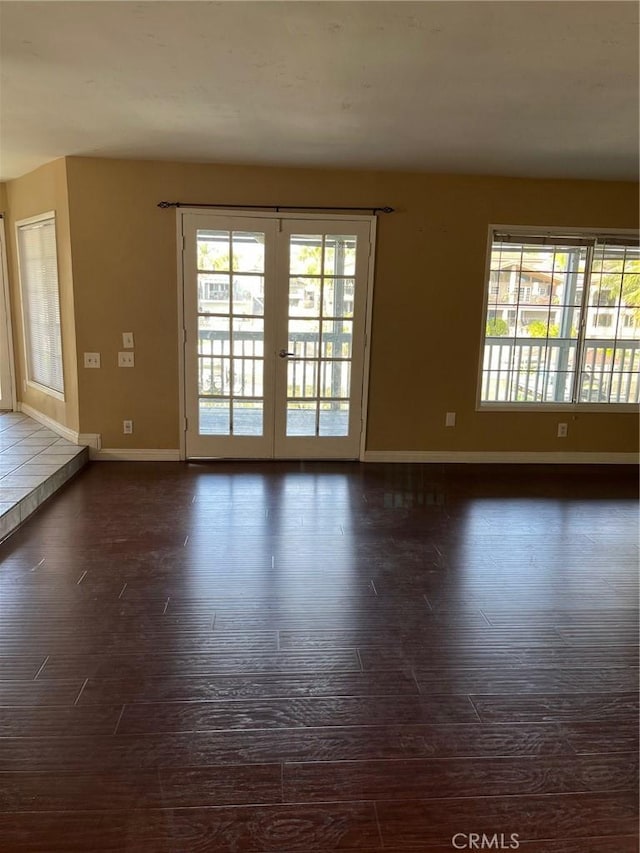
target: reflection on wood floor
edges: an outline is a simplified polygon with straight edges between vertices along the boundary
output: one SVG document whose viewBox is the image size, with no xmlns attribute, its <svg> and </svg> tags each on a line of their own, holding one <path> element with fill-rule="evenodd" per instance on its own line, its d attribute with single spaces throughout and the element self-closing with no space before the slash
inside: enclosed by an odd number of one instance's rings
<svg viewBox="0 0 640 853">
<path fill-rule="evenodd" d="M 96 463 L 80 474 L 0 547 L 0 844 L 1 851 L 72 851 L 328 853 L 335 851 L 453 851 L 473 832 L 509 843 L 513 833 L 525 853 L 630 853 L 637 850 L 638 560 L 636 472 L 624 467 L 471 466 L 280 463 Z"/>
</svg>

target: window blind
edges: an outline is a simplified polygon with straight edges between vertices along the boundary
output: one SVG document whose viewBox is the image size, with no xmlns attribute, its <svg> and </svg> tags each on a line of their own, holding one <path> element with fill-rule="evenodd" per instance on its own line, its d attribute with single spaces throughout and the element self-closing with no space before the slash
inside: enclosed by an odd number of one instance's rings
<svg viewBox="0 0 640 853">
<path fill-rule="evenodd" d="M 39 221 L 18 226 L 18 244 L 23 305 L 28 374 L 30 380 L 61 394 L 64 392 L 56 244 L 55 218 L 51 217 Z"/>
</svg>

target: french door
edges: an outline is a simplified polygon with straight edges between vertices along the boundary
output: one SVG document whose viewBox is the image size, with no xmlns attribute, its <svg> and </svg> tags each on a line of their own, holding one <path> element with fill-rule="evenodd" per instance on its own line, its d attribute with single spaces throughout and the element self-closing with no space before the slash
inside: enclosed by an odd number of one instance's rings
<svg viewBox="0 0 640 853">
<path fill-rule="evenodd" d="M 363 384 L 365 364 L 365 331 L 373 221 L 369 217 L 332 219 L 195 213 L 182 213 L 185 355 L 186 458 L 358 458 L 363 414 Z"/>
</svg>

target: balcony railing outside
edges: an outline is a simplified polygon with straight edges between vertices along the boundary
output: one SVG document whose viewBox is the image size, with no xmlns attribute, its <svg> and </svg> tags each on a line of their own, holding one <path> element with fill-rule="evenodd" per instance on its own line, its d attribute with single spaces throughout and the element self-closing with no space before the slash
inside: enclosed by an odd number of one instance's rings
<svg viewBox="0 0 640 853">
<path fill-rule="evenodd" d="M 528 341 L 503 337 L 486 337 L 485 342 L 481 394 L 482 402 L 572 402 L 577 341 L 573 339 L 532 339 Z M 585 340 L 582 369 L 579 374 L 579 389 L 578 401 L 582 403 L 638 403 L 640 398 L 640 341 L 628 340 L 614 342 L 606 339 Z"/>
<path fill-rule="evenodd" d="M 262 398 L 262 382 L 263 332 L 233 331 L 233 354 L 229 352 L 230 342 L 228 333 L 217 330 L 199 330 L 199 387 L 215 397 L 233 396 L 247 398 Z M 289 331 L 289 348 L 296 356 L 289 359 L 288 396 L 307 398 L 317 397 L 318 374 L 320 355 L 320 344 L 319 335 L 312 332 Z M 322 357 L 323 369 L 330 374 L 331 393 L 320 396 L 345 400 L 349 395 L 348 381 L 351 345 L 351 333 L 342 331 L 322 332 L 323 353 Z M 224 373 L 222 359 L 229 359 L 232 354 L 234 359 L 233 383 Z"/>
</svg>

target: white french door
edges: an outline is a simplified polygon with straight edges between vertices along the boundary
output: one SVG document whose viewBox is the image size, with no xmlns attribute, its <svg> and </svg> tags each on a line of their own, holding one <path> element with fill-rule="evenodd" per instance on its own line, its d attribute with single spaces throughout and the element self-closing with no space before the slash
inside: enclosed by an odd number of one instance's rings
<svg viewBox="0 0 640 853">
<path fill-rule="evenodd" d="M 301 218 L 268 214 L 255 216 L 196 212 L 182 213 L 185 400 L 187 458 L 358 458 L 363 415 L 363 383 L 365 367 L 365 338 L 372 231 L 372 218 Z"/>
</svg>

